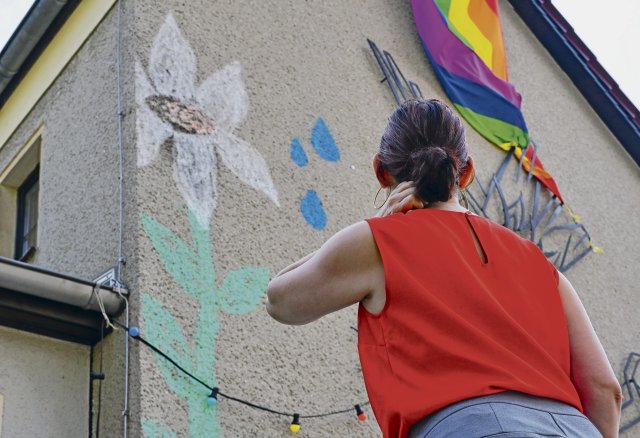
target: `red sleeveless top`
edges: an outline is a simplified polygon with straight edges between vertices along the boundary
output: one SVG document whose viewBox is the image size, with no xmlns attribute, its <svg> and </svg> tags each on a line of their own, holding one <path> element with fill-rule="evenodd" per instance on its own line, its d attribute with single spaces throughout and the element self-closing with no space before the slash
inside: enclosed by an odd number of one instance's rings
<svg viewBox="0 0 640 438">
<path fill-rule="evenodd" d="M 358 347 L 365 384 L 374 414 L 385 437 L 405 437 L 413 423 L 448 405 L 464 399 L 510 390 L 560 400 L 582 410 L 580 399 L 570 379 L 570 358 L 568 332 L 558 289 L 558 272 L 535 244 L 508 229 L 489 220 L 469 213 L 427 209 L 421 209 L 367 220 L 382 258 L 386 287 L 386 304 L 380 315 L 373 315 L 360 304 L 358 315 Z M 487 262 L 483 263 L 474 244 L 473 229 L 487 257 Z"/>
</svg>

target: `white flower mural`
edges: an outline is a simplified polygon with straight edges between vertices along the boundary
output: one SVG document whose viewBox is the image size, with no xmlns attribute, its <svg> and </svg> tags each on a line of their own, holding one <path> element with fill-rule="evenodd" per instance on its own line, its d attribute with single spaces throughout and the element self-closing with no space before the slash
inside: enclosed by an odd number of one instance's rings
<svg viewBox="0 0 640 438">
<path fill-rule="evenodd" d="M 201 225 L 208 228 L 212 213 L 216 206 L 217 190 L 217 158 L 244 183 L 262 192 L 279 207 L 279 199 L 267 165 L 261 154 L 247 142 L 236 136 L 234 132 L 246 117 L 248 110 L 248 98 L 241 75 L 241 65 L 236 61 L 214 73 L 197 87 L 196 82 L 197 60 L 188 42 L 182 36 L 173 16 L 169 14 L 154 40 L 149 59 L 148 77 L 140 62 L 136 61 L 136 101 L 138 108 L 137 126 L 138 166 L 149 165 L 157 156 L 161 145 L 168 139 L 172 139 L 174 175 L 181 193 L 190 209 L 194 212 Z"/>
</svg>

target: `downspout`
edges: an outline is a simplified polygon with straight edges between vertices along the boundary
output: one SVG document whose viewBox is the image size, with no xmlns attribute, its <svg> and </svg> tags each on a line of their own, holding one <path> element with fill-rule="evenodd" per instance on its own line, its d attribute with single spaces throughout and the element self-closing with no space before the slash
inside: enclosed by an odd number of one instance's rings
<svg viewBox="0 0 640 438">
<path fill-rule="evenodd" d="M 33 49 L 40 40 L 58 14 L 68 1 L 66 0 L 37 0 L 30 9 L 0 54 L 0 96 L 13 78 L 18 72 L 20 68 Z"/>
</svg>

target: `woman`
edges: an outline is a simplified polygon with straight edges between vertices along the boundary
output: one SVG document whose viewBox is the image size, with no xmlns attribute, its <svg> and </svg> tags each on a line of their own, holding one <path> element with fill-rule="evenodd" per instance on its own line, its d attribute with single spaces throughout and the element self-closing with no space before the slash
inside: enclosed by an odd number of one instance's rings
<svg viewBox="0 0 640 438">
<path fill-rule="evenodd" d="M 375 416 L 385 437 L 528 437 L 532 436 L 617 437 L 622 391 L 574 288 L 533 243 L 485 218 L 473 214 L 458 204 L 456 192 L 472 183 L 475 168 L 467 150 L 461 121 L 446 105 L 436 100 L 406 102 L 392 114 L 372 164 L 381 187 L 388 187 L 391 194 L 377 217 L 355 223 L 334 235 L 320 249 L 281 271 L 269 284 L 267 310 L 276 320 L 288 324 L 305 324 L 331 312 L 359 302 L 358 323 L 358 346 L 366 388 Z"/>
</svg>

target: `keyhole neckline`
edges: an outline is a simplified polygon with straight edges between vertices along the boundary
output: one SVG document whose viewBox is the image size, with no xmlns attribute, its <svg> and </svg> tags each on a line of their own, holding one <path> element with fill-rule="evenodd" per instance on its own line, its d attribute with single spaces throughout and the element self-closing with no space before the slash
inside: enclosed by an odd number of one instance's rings
<svg viewBox="0 0 640 438">
<path fill-rule="evenodd" d="M 470 221 L 471 214 L 465 213 L 465 217 L 467 224 L 469 228 L 468 229 L 471 235 L 471 239 L 473 244 L 474 250 L 482 266 L 487 266 L 489 263 L 489 258 L 485 246 L 482 242 L 471 220 Z"/>
</svg>

